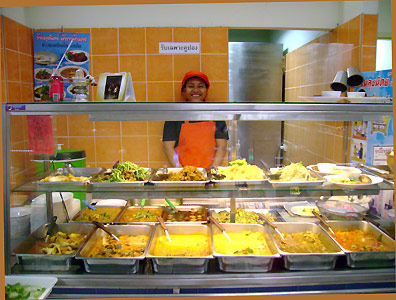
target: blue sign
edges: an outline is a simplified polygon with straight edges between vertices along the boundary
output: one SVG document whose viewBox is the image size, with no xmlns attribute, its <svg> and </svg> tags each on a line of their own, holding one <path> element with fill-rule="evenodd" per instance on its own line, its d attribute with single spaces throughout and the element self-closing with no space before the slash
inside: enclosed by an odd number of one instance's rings
<svg viewBox="0 0 396 300">
<path fill-rule="evenodd" d="M 58 69 L 58 73 L 64 80 L 64 100 L 71 100 L 73 96 L 71 83 L 67 80 L 74 77 L 76 69 L 82 69 L 86 76 L 89 74 L 89 33 L 84 33 L 47 32 L 34 32 L 34 97 L 35 101 L 50 101 L 49 94 L 49 80 L 65 53 L 65 56 Z M 70 48 L 65 52 L 71 42 Z"/>
</svg>

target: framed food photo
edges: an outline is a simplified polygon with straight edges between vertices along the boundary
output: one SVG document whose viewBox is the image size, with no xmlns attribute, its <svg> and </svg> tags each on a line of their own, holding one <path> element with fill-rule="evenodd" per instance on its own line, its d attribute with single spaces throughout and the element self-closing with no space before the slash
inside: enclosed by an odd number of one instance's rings
<svg viewBox="0 0 396 300">
<path fill-rule="evenodd" d="M 104 73 L 100 74 L 98 84 L 97 92 L 95 100 L 98 101 L 116 102 L 121 101 L 136 101 L 133 88 L 131 76 L 129 72 L 120 72 L 118 73 Z"/>
</svg>

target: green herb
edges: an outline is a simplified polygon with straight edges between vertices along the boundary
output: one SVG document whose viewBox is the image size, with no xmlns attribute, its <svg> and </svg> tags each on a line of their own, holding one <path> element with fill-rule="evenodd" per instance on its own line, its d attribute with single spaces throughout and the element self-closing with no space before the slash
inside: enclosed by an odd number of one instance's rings
<svg viewBox="0 0 396 300">
<path fill-rule="evenodd" d="M 253 249 L 249 248 L 245 249 L 250 253 L 253 253 Z"/>
<path fill-rule="evenodd" d="M 381 242 L 382 241 L 383 235 L 381 234 L 377 237 L 377 241 Z"/>
<path fill-rule="evenodd" d="M 38 299 L 42 294 L 45 290 L 45 288 L 37 287 L 39 286 L 27 285 L 22 285 L 19 283 L 15 283 L 17 284 L 8 284 L 5 288 L 5 299 L 7 300 L 32 299 Z"/>
<path fill-rule="evenodd" d="M 140 219 L 148 217 L 146 218 L 152 218 L 156 216 L 148 211 L 144 211 L 146 212 L 137 213 L 135 216 L 136 219 Z"/>
</svg>

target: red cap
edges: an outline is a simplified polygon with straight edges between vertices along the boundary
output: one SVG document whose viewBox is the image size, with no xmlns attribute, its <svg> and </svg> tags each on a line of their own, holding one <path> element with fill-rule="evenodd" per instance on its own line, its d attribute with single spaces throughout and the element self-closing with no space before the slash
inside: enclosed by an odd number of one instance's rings
<svg viewBox="0 0 396 300">
<path fill-rule="evenodd" d="M 185 85 L 187 80 L 191 78 L 196 77 L 201 78 L 206 84 L 208 89 L 210 85 L 208 77 L 204 73 L 197 71 L 192 70 L 188 72 L 184 75 L 184 77 L 182 81 L 182 89 Z"/>
</svg>

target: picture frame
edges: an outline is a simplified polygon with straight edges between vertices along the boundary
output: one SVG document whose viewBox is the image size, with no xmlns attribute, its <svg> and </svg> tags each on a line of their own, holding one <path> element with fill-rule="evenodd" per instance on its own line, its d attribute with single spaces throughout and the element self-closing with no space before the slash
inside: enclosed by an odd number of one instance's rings
<svg viewBox="0 0 396 300">
<path fill-rule="evenodd" d="M 117 73 L 103 73 L 99 75 L 98 86 L 95 101 L 116 102 L 126 101 L 130 100 L 135 101 L 134 98 L 132 82 L 130 78 L 130 73 L 126 72 L 121 72 Z M 130 85 L 132 89 L 133 99 L 130 99 L 132 95 L 130 93 L 126 93 L 127 88 Z"/>
</svg>

